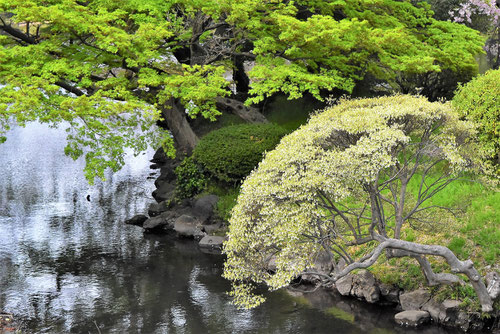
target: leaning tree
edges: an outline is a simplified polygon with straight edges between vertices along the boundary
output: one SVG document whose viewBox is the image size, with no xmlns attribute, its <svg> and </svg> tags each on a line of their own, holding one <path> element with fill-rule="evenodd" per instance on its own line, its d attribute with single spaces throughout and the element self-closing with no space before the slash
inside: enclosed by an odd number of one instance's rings
<svg viewBox="0 0 500 334">
<path fill-rule="evenodd" d="M 123 162 L 123 147 L 131 147 L 140 152 L 147 143 L 158 143 L 151 125 L 161 116 L 165 121 L 172 136 L 164 135 L 165 146 L 173 148 L 173 140 L 180 151 L 191 151 L 198 139 L 188 119 L 199 115 L 212 120 L 224 109 L 237 113 L 249 120 L 262 120 L 256 110 L 228 98 L 230 92 L 226 78 L 232 79 L 238 92 L 248 94 L 248 103 L 256 103 L 273 94 L 281 92 L 294 99 L 307 92 L 320 99 L 322 92 L 337 89 L 349 92 L 358 80 L 369 74 L 379 79 L 394 82 L 399 73 L 425 73 L 446 69 L 457 71 L 478 68 L 473 57 L 481 51 L 482 39 L 476 31 L 459 24 L 434 20 L 428 5 L 413 6 L 409 1 L 381 0 L 331 1 L 301 0 L 296 1 L 210 0 L 130 0 L 116 1 L 94 0 L 85 1 L 71 0 L 38 1 L 0 0 L 0 125 L 9 125 L 5 118 L 14 118 L 21 124 L 34 120 L 56 124 L 66 121 L 71 125 L 67 153 L 75 157 L 86 154 L 88 176 L 101 175 L 104 167 L 119 168 Z M 251 70 L 246 65 L 254 64 Z"/>
<path fill-rule="evenodd" d="M 463 174 L 481 166 L 482 157 L 478 155 L 474 124 L 460 120 L 447 103 L 431 102 L 422 97 L 400 96 L 354 100 L 346 100 L 312 117 L 308 123 L 283 139 L 274 151 L 269 152 L 261 163 L 244 182 L 229 225 L 229 239 L 223 248 L 227 257 L 224 276 L 232 282 L 235 303 L 247 307 L 257 306 L 264 298 L 254 293 L 254 285 L 264 283 L 272 290 L 286 286 L 295 278 L 304 273 L 316 275 L 323 280 L 334 282 L 356 269 L 370 267 L 383 255 L 387 257 L 410 257 L 416 259 L 430 285 L 464 282 L 457 273 L 464 274 L 474 288 L 484 311 L 491 311 L 493 302 L 480 275 L 470 260 L 461 261 L 449 248 L 439 245 L 430 245 L 402 240 L 402 230 L 422 218 L 428 210 L 441 209 L 429 204 L 429 199 Z M 347 264 L 327 274 L 314 268 L 314 264 L 317 257 L 327 253 L 334 268 L 341 259 Z M 450 273 L 434 272 L 428 257 L 441 257 L 449 264 Z M 417 179 L 419 183 L 418 193 L 410 193 L 407 187 L 411 179 Z"/>
</svg>

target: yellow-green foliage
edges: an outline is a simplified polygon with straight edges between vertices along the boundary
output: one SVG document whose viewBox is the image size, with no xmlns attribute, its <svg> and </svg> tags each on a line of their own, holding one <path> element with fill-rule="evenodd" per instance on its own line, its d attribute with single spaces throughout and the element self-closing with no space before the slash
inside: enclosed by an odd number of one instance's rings
<svg viewBox="0 0 500 334">
<path fill-rule="evenodd" d="M 490 70 L 483 75 L 479 76 L 465 85 L 459 88 L 453 100 L 453 105 L 460 114 L 470 120 L 477 122 L 480 127 L 480 139 L 490 156 L 495 158 L 500 159 L 500 70 Z"/>
<path fill-rule="evenodd" d="M 458 119 L 448 103 L 428 102 L 425 98 L 400 95 L 371 99 L 347 100 L 312 117 L 310 122 L 284 138 L 274 151 L 269 152 L 259 166 L 244 182 L 230 221 L 229 240 L 225 243 L 224 251 L 227 255 L 224 276 L 232 281 L 235 303 L 244 307 L 253 307 L 262 302 L 264 298 L 252 294 L 252 283 L 264 283 L 272 290 L 286 286 L 291 280 L 306 269 L 311 267 L 315 257 L 321 249 L 317 236 L 326 230 L 330 232 L 323 246 L 331 241 L 344 244 L 354 239 L 340 220 L 333 222 L 321 202 L 326 198 L 336 203 L 340 202 L 348 206 L 363 203 L 366 198 L 365 186 L 376 184 L 381 171 L 386 170 L 398 164 L 402 153 L 397 150 L 422 136 L 423 129 L 442 124 L 433 135 L 434 155 L 448 161 L 447 170 L 465 170 L 471 165 L 471 157 L 466 155 L 475 153 L 474 144 L 462 140 L 474 136 L 473 124 Z M 275 256 L 276 272 L 272 275 L 265 269 L 271 256 Z M 353 249 L 353 256 L 365 252 L 371 248 L 364 245 Z"/>
</svg>

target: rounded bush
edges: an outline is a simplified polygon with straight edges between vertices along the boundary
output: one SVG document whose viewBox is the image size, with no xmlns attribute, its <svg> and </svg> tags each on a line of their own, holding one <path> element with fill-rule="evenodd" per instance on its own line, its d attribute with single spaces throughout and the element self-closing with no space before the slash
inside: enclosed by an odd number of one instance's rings
<svg viewBox="0 0 500 334">
<path fill-rule="evenodd" d="M 464 117 L 479 124 L 479 138 L 485 148 L 491 157 L 498 163 L 500 162 L 500 70 L 491 70 L 477 77 L 468 83 L 460 87 L 457 91 L 452 103 L 455 109 Z"/>
<path fill-rule="evenodd" d="M 193 155 L 194 159 L 203 166 L 206 171 L 212 176 L 221 181 L 232 182 L 240 180 L 250 173 L 257 165 L 262 160 L 264 152 L 271 150 L 278 144 L 282 136 L 286 135 L 286 130 L 274 124 L 240 124 L 226 127 L 212 131 L 201 139 L 194 150 Z"/>
</svg>

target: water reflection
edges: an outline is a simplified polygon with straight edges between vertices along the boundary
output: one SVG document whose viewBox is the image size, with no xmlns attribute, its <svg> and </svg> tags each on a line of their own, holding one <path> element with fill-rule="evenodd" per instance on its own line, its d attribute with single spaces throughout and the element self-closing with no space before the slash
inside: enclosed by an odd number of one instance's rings
<svg viewBox="0 0 500 334">
<path fill-rule="evenodd" d="M 165 236 L 143 235 L 139 228 L 124 225 L 123 221 L 134 214 L 143 212 L 151 200 L 152 180 L 147 180 L 150 152 L 137 158 L 129 157 L 125 168 L 118 173 L 107 175 L 107 180 L 89 187 L 82 174 L 83 161 L 73 161 L 62 154 L 65 132 L 36 124 L 32 124 L 25 128 L 16 128 L 10 132 L 6 143 L 0 146 L 0 310 L 11 312 L 23 321 L 27 333 L 97 333 L 96 323 L 103 333 L 374 333 L 405 332 L 394 328 L 391 321 L 381 317 L 381 311 L 368 311 L 361 306 L 353 311 L 367 316 L 351 315 L 346 307 L 328 311 L 339 300 L 311 295 L 294 297 L 284 292 L 273 293 L 262 307 L 252 311 L 236 309 L 225 294 L 229 289 L 228 283 L 221 278 L 222 256 L 201 253 L 192 241 Z M 431 333 L 444 333 L 433 329 Z"/>
</svg>

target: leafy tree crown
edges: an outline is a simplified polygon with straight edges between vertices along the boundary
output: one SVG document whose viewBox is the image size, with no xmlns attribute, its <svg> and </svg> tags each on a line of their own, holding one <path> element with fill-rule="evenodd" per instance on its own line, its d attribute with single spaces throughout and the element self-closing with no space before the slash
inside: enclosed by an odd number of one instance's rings
<svg viewBox="0 0 500 334">
<path fill-rule="evenodd" d="M 397 233 L 387 226 L 387 221 L 375 217 L 376 211 L 370 199 L 379 185 L 391 178 L 398 179 L 402 174 L 409 177 L 419 168 L 419 156 L 425 153 L 435 159 L 445 161 L 448 176 L 472 168 L 477 158 L 471 155 L 476 151 L 470 138 L 475 133 L 474 124 L 459 119 L 448 103 L 428 102 L 424 97 L 400 96 L 355 100 L 343 100 L 337 105 L 315 115 L 308 123 L 283 139 L 276 149 L 268 153 L 258 167 L 244 182 L 230 221 L 229 239 L 225 244 L 224 251 L 227 255 L 224 276 L 233 282 L 233 295 L 237 304 L 246 307 L 253 307 L 262 302 L 263 298 L 252 293 L 252 283 L 264 283 L 272 290 L 288 285 L 292 279 L 313 266 L 315 256 L 323 250 L 334 252 L 340 248 L 345 250 L 349 244 L 363 244 L 365 237 L 372 241 L 376 233 L 391 238 Z M 356 223 L 350 224 L 334 219 L 331 212 L 325 208 L 336 207 L 348 207 L 358 202 L 366 204 Z M 271 257 L 275 258 L 276 272 L 271 275 L 268 265 Z M 383 173 L 396 170 L 400 171 L 389 177 Z M 412 152 L 418 155 L 411 158 Z"/>
</svg>

